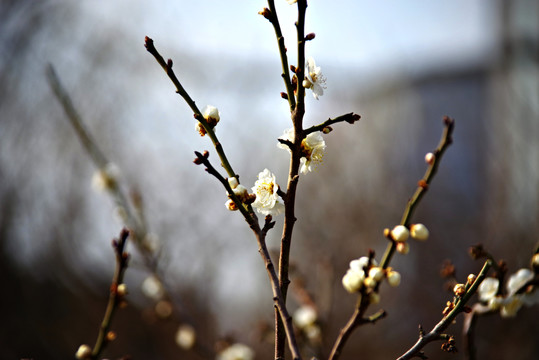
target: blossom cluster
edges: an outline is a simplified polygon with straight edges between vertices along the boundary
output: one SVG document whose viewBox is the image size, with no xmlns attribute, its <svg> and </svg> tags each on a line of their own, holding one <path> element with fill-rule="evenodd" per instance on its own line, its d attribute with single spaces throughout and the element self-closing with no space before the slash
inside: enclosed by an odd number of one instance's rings
<svg viewBox="0 0 539 360">
<path fill-rule="evenodd" d="M 342 279 L 342 283 L 345 289 L 350 293 L 355 293 L 361 291 L 362 289 L 373 290 L 377 287 L 384 278 L 388 281 L 389 285 L 395 287 L 399 285 L 401 280 L 401 274 L 391 268 L 384 269 L 378 265 L 377 261 L 365 256 L 358 259 L 352 260 L 349 265 L 349 269 Z M 374 292 L 370 292 L 371 303 L 377 303 L 379 300 L 378 294 Z"/>
<path fill-rule="evenodd" d="M 403 254 L 407 254 L 409 251 L 409 245 L 407 241 L 410 236 L 416 240 L 422 241 L 426 241 L 429 236 L 429 232 L 426 226 L 422 224 L 412 224 L 409 229 L 403 225 L 399 225 L 395 226 L 392 230 L 386 229 L 384 231 L 384 235 L 392 240 L 396 242 L 396 249 L 399 253 Z"/>
<path fill-rule="evenodd" d="M 510 276 L 506 284 L 507 295 L 501 295 L 500 283 L 499 279 L 490 277 L 485 279 L 479 287 L 478 291 L 479 299 L 488 306 L 490 310 L 495 311 L 499 310 L 502 317 L 514 317 L 520 308 L 524 305 L 531 306 L 539 303 L 539 291 L 537 291 L 535 286 L 529 284 L 535 277 L 534 272 L 526 268 L 522 268 Z"/>
</svg>

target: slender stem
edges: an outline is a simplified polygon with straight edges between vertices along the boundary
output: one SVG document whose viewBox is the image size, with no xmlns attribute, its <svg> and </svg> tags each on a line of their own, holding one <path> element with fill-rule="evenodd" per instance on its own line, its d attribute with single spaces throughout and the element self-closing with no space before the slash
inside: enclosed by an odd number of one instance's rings
<svg viewBox="0 0 539 360">
<path fill-rule="evenodd" d="M 414 194 L 407 204 L 400 223 L 402 225 L 409 226 L 413 213 L 422 198 L 426 192 L 433 178 L 436 173 L 442 157 L 447 148 L 452 142 L 452 135 L 454 128 L 454 120 L 448 117 L 444 117 L 443 121 L 444 125 L 444 130 L 439 144 L 433 153 L 434 157 L 433 161 L 427 169 L 422 179 L 418 182 L 418 186 Z M 382 258 L 381 263 L 381 267 L 385 268 L 388 266 L 396 247 L 395 241 L 390 241 Z"/>
<path fill-rule="evenodd" d="M 388 314 L 383 310 L 381 310 L 365 319 L 364 314 L 369 304 L 368 295 L 362 294 L 354 311 L 354 312 L 346 324 L 341 330 L 330 353 L 329 360 L 335 360 L 339 358 L 344 347 L 351 334 L 352 334 L 354 329 L 363 324 L 374 323 L 383 318 Z"/>
<path fill-rule="evenodd" d="M 123 229 L 120 234 L 120 238 L 113 241 L 113 245 L 116 257 L 116 265 L 114 274 L 111 285 L 108 303 L 103 320 L 101 324 L 97 339 L 91 354 L 91 359 L 98 359 L 101 353 L 110 341 L 107 338 L 115 311 L 122 300 L 122 296 L 118 294 L 118 285 L 122 284 L 124 273 L 127 267 L 129 256 L 124 250 L 126 245 L 129 232 L 127 229 Z"/>
<path fill-rule="evenodd" d="M 282 68 L 282 77 L 284 81 L 288 97 L 289 105 L 291 111 L 295 110 L 296 102 L 294 93 L 294 89 L 291 82 L 288 60 L 286 53 L 285 40 L 282 34 L 274 2 L 274 0 L 268 0 L 268 5 L 271 15 L 270 22 L 272 23 L 276 35 L 281 62 Z"/>
<path fill-rule="evenodd" d="M 404 354 L 397 360 L 403 360 L 410 359 L 418 355 L 425 345 L 431 342 L 442 338 L 443 331 L 445 331 L 449 325 L 453 322 L 457 315 L 462 312 L 466 304 L 477 290 L 479 286 L 486 276 L 492 264 L 492 260 L 487 260 L 484 264 L 479 274 L 473 284 L 469 288 L 465 294 L 457 300 L 452 310 L 427 334 L 421 334 L 417 342 Z"/>
<path fill-rule="evenodd" d="M 333 124 L 341 122 L 347 122 L 351 124 L 352 124 L 356 121 L 357 121 L 362 117 L 359 115 L 351 112 L 337 117 L 333 119 L 329 119 L 322 123 L 318 125 L 312 126 L 304 130 L 304 134 L 307 135 L 314 132 L 321 131 L 325 128 Z"/>
<path fill-rule="evenodd" d="M 152 39 L 148 37 L 145 37 L 145 46 L 148 52 L 153 55 L 156 60 L 166 73 L 176 88 L 176 92 L 180 95 L 192 110 L 196 118 L 203 126 L 211 140 L 221 160 L 221 164 L 225 169 L 230 177 L 236 176 L 224 152 L 224 150 L 213 129 L 204 118 L 202 114 L 195 103 L 183 87 L 172 69 L 172 61 L 170 59 L 166 62 L 156 49 Z"/>
</svg>

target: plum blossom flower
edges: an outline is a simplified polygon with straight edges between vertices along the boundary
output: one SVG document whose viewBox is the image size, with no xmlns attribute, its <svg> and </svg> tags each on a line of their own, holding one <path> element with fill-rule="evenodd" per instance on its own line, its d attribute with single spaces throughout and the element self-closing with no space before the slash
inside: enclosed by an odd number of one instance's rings
<svg viewBox="0 0 539 360">
<path fill-rule="evenodd" d="M 494 278 L 488 278 L 483 281 L 479 287 L 478 291 L 480 300 L 487 303 L 490 310 L 500 310 L 501 317 L 513 317 L 523 305 L 533 305 L 539 303 L 538 291 L 534 289 L 530 292 L 518 293 L 526 284 L 534 278 L 534 273 L 528 269 L 520 269 L 517 273 L 511 275 L 507 282 L 506 287 L 508 292 L 506 296 L 498 295 L 499 284 L 499 280 Z"/>
<path fill-rule="evenodd" d="M 258 212 L 264 215 L 277 215 L 284 211 L 284 206 L 277 193 L 279 187 L 276 182 L 275 175 L 271 173 L 268 169 L 264 169 L 264 171 L 260 172 L 257 180 L 252 188 L 256 198 L 252 205 Z"/>
<path fill-rule="evenodd" d="M 369 264 L 369 258 L 365 256 L 358 259 L 352 260 L 349 265 L 350 266 L 347 272 L 344 276 L 342 280 L 343 287 L 350 293 L 353 293 L 359 291 L 363 285 L 364 282 L 367 277 L 365 273 L 365 269 Z M 377 264 L 376 262 L 373 258 L 370 264 L 376 266 Z"/>
<path fill-rule="evenodd" d="M 221 351 L 217 356 L 217 360 L 254 360 L 254 351 L 249 347 L 243 344 L 236 343 Z"/>
<path fill-rule="evenodd" d="M 326 145 L 321 132 L 315 132 L 307 135 L 301 142 L 301 149 L 302 157 L 300 158 L 301 164 L 300 172 L 304 174 L 314 170 L 322 161 L 326 149 Z M 279 139 L 292 142 L 294 137 L 294 129 L 290 128 L 285 130 L 284 134 Z M 278 142 L 278 147 L 285 149 L 290 151 L 289 146 Z"/>
<path fill-rule="evenodd" d="M 307 60 L 307 66 L 306 64 L 307 70 L 305 79 L 303 82 L 303 86 L 312 90 L 314 98 L 318 100 L 320 95 L 322 96 L 326 87 L 326 80 L 325 76 L 321 73 L 321 68 L 316 66 L 316 64 L 313 58 L 309 57 Z"/>
</svg>

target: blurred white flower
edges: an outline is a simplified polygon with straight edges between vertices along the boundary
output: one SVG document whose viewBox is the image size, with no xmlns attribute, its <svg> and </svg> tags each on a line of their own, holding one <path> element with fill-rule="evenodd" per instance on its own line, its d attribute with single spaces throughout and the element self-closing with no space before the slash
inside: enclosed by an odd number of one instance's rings
<svg viewBox="0 0 539 360">
<path fill-rule="evenodd" d="M 360 290 L 366 277 L 365 270 L 364 270 L 369 264 L 369 258 L 365 256 L 358 259 L 352 260 L 349 265 L 350 267 L 347 272 L 344 276 L 342 280 L 343 287 L 350 293 L 356 292 Z M 377 266 L 376 262 L 373 258 L 370 265 Z"/>
<path fill-rule="evenodd" d="M 92 186 L 94 190 L 99 191 L 111 190 L 115 188 L 118 184 L 118 180 L 121 173 L 119 168 L 113 163 L 108 163 L 102 168 L 97 170 L 94 174 L 92 178 Z"/>
<path fill-rule="evenodd" d="M 81 345 L 80 346 L 75 355 L 76 359 L 82 360 L 86 359 L 90 359 L 92 352 L 92 350 L 90 346 L 85 344 Z"/>
<path fill-rule="evenodd" d="M 499 286 L 499 280 L 494 278 L 489 277 L 485 279 L 484 279 L 480 285 L 478 289 L 479 300 L 487 302 L 491 299 L 496 296 Z"/>
<path fill-rule="evenodd" d="M 303 329 L 309 326 L 314 324 L 317 320 L 317 313 L 314 307 L 308 305 L 304 305 L 299 308 L 294 312 L 293 317 L 293 322 L 299 329 Z"/>
<path fill-rule="evenodd" d="M 307 60 L 307 66 L 306 77 L 303 82 L 303 86 L 312 90 L 314 98 L 318 100 L 320 95 L 322 96 L 326 87 L 326 79 L 323 75 L 320 67 L 317 67 L 315 62 L 313 58 L 309 57 Z"/>
<path fill-rule="evenodd" d="M 181 348 L 185 350 L 189 350 L 194 346 L 196 339 L 196 334 L 195 330 L 192 326 L 187 324 L 182 324 L 184 325 L 180 325 L 176 333 L 175 340 L 176 344 Z"/>
<path fill-rule="evenodd" d="M 258 212 L 264 215 L 277 215 L 284 211 L 284 206 L 279 198 L 278 192 L 278 186 L 276 182 L 275 175 L 271 173 L 268 169 L 266 169 L 258 174 L 258 179 L 252 189 L 256 197 L 256 198 L 252 205 Z"/>
<path fill-rule="evenodd" d="M 519 290 L 528 282 L 534 278 L 534 274 L 531 270 L 526 268 L 521 268 L 523 269 L 518 270 L 515 274 L 511 275 L 507 283 L 507 290 L 510 295 L 514 294 Z"/>
<path fill-rule="evenodd" d="M 236 343 L 226 348 L 217 354 L 217 360 L 254 360 L 254 351 L 250 348 L 244 344 Z"/>
<path fill-rule="evenodd" d="M 148 297 L 156 301 L 162 298 L 164 294 L 164 290 L 163 286 L 159 280 L 155 276 L 151 275 L 144 280 L 141 287 L 142 292 Z"/>
</svg>

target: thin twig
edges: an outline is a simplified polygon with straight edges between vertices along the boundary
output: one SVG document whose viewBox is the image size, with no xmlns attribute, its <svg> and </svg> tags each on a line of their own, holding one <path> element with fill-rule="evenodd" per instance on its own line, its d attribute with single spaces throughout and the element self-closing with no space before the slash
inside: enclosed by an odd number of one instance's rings
<svg viewBox="0 0 539 360">
<path fill-rule="evenodd" d="M 337 117 L 333 119 L 329 119 L 319 125 L 313 126 L 304 130 L 304 134 L 307 135 L 314 132 L 321 131 L 325 128 L 333 124 L 341 122 L 347 122 L 351 124 L 352 124 L 356 121 L 360 120 L 361 116 L 352 112 Z"/>
<path fill-rule="evenodd" d="M 421 334 L 417 342 L 404 354 L 397 360 L 403 360 L 410 359 L 418 355 L 424 347 L 426 345 L 431 342 L 442 338 L 443 333 L 452 322 L 453 322 L 457 315 L 463 311 L 466 304 L 475 293 L 479 286 L 486 276 L 492 264 L 492 260 L 487 260 L 484 264 L 480 272 L 473 283 L 468 289 L 464 295 L 457 300 L 452 310 L 427 334 Z"/>
<path fill-rule="evenodd" d="M 292 111 L 295 109 L 296 103 L 295 95 L 290 76 L 290 72 L 289 68 L 288 59 L 286 52 L 285 40 L 282 34 L 274 2 L 274 0 L 268 0 L 268 5 L 270 13 L 269 15 L 270 17 L 269 19 L 273 26 L 276 35 L 281 62 L 282 68 L 282 77 L 284 81 L 287 93 L 288 100 L 290 109 Z"/>
<path fill-rule="evenodd" d="M 156 49 L 152 39 L 146 36 L 145 39 L 145 46 L 148 52 L 153 55 L 156 60 L 166 73 L 176 88 L 176 92 L 181 96 L 191 109 L 193 112 L 195 117 L 203 126 L 211 140 L 221 160 L 221 164 L 225 169 L 230 178 L 236 176 L 224 152 L 224 150 L 215 133 L 215 132 L 205 119 L 195 103 L 181 84 L 172 69 L 173 63 L 170 59 L 166 62 Z"/>
<path fill-rule="evenodd" d="M 418 187 L 412 197 L 408 202 L 401 220 L 400 224 L 408 227 L 414 211 L 427 190 L 433 178 L 436 173 L 442 157 L 447 148 L 452 142 L 452 135 L 455 123 L 454 120 L 446 116 L 443 118 L 444 130 L 439 144 L 433 153 L 434 157 L 432 162 L 427 169 L 422 179 L 418 183 Z M 396 247 L 396 243 L 394 241 L 390 241 L 382 258 L 380 267 L 385 268 L 388 266 Z"/>
<path fill-rule="evenodd" d="M 164 287 L 164 299 L 174 304 L 180 318 L 184 321 L 193 324 L 194 322 L 185 311 L 181 311 L 182 306 L 178 305 L 179 300 L 172 301 L 172 296 L 169 291 L 167 283 L 165 282 L 158 266 L 158 257 L 144 246 L 144 240 L 148 234 L 148 229 L 145 222 L 143 210 L 141 204 L 140 194 L 136 194 L 136 199 L 130 202 L 118 183 L 114 183 L 114 186 L 107 187 L 108 192 L 113 199 L 115 205 L 125 211 L 124 225 L 129 228 L 131 241 L 135 246 L 142 257 L 145 267 Z M 61 105 L 68 119 L 80 141 L 96 167 L 101 170 L 105 168 L 110 162 L 101 150 L 85 126 L 69 95 L 63 86 L 53 66 L 49 64 L 46 69 L 46 74 L 48 82 L 54 94 Z M 196 352 L 204 356 L 209 354 L 213 356 L 213 351 L 210 346 L 205 346 L 197 343 Z"/>
<path fill-rule="evenodd" d="M 101 353 L 109 342 L 114 338 L 109 332 L 114 314 L 118 306 L 123 300 L 124 294 L 119 293 L 118 286 L 123 283 L 123 276 L 128 264 L 129 254 L 125 252 L 125 248 L 129 234 L 128 230 L 124 228 L 121 232 L 118 239 L 114 239 L 112 243 L 116 258 L 116 265 L 114 274 L 111 285 L 108 303 L 103 320 L 101 324 L 97 339 L 91 354 L 91 359 L 98 359 Z"/>
<path fill-rule="evenodd" d="M 259 252 L 264 262 L 272 288 L 274 304 L 276 311 L 281 323 L 284 324 L 283 329 L 285 337 L 288 341 L 289 347 L 294 359 L 300 360 L 301 357 L 293 329 L 291 317 L 288 312 L 285 303 L 285 299 L 282 292 L 277 274 L 266 245 L 265 239 L 267 232 L 276 225 L 271 216 L 266 216 L 263 228 L 261 229 L 256 216 L 250 207 L 244 206 L 231 189 L 227 180 L 210 164 L 208 152 L 201 153 L 195 151 L 196 157 L 195 164 L 202 164 L 206 167 L 206 171 L 218 179 L 228 192 L 229 196 L 236 204 L 255 235 L 259 248 Z"/>
<path fill-rule="evenodd" d="M 407 225 L 416 206 L 423 195 L 437 170 L 442 156 L 445 150 L 452 140 L 451 136 L 454 126 L 454 121 L 446 116 L 444 119 L 444 129 L 440 143 L 434 153 L 435 157 L 434 161 L 427 170 L 424 177 L 419 183 L 420 184 L 413 197 L 409 200 L 401 223 Z M 348 339 L 355 328 L 367 322 L 363 320 L 364 315 L 370 304 L 367 294 L 361 293 L 359 302 L 352 315 L 345 326 L 341 331 L 334 344 L 329 360 L 337 360 Z M 387 248 L 380 265 L 385 268 L 388 266 L 395 249 L 395 242 L 391 241 Z M 349 116 L 349 114 L 345 114 L 344 117 Z"/>
</svg>

